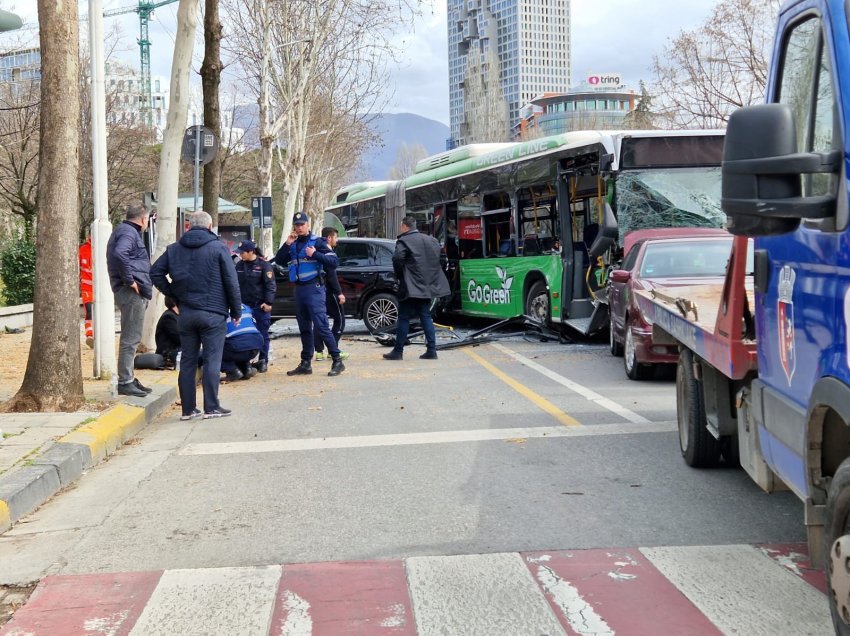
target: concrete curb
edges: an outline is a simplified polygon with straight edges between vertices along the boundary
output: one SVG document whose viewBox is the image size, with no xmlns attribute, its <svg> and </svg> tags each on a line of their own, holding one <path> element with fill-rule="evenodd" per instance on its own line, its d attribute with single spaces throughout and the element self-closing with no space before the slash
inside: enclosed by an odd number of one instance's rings
<svg viewBox="0 0 850 636">
<path fill-rule="evenodd" d="M 152 385 L 153 392 L 145 398 L 127 398 L 106 411 L 94 421 L 83 424 L 63 437 L 46 451 L 40 454 L 27 465 L 0 478 L 0 533 L 4 532 L 21 518 L 35 510 L 60 490 L 77 480 L 85 471 L 101 462 L 134 436 L 157 417 L 177 399 L 177 388 L 173 376 Z"/>
</svg>

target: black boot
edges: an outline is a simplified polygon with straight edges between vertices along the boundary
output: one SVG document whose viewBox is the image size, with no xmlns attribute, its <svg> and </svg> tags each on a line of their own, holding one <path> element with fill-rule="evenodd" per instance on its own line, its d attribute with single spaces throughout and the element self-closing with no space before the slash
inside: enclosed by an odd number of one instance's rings
<svg viewBox="0 0 850 636">
<path fill-rule="evenodd" d="M 403 351 L 396 351 L 394 348 L 390 353 L 383 354 L 383 358 L 387 360 L 403 360 Z"/>
<path fill-rule="evenodd" d="M 341 358 L 338 356 L 333 359 L 331 370 L 328 373 L 329 376 L 336 376 L 342 373 L 345 369 L 344 365 Z"/>
<path fill-rule="evenodd" d="M 301 375 L 307 375 L 312 374 L 311 364 L 310 360 L 301 360 L 300 364 L 294 369 L 286 372 L 288 376 Z"/>
<path fill-rule="evenodd" d="M 265 360 L 259 360 L 253 364 L 254 368 L 260 373 L 266 373 L 268 369 L 268 362 Z"/>
<path fill-rule="evenodd" d="M 436 359 L 438 358 L 436 350 L 426 350 L 425 354 L 419 355 L 420 359 Z"/>
<path fill-rule="evenodd" d="M 245 376 L 237 367 L 232 370 L 227 372 L 224 379 L 224 382 L 232 382 L 240 380 Z"/>
</svg>

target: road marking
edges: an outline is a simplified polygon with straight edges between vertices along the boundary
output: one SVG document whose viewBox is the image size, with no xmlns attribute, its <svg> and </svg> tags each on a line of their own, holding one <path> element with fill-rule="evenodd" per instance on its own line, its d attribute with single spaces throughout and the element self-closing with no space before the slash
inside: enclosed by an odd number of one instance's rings
<svg viewBox="0 0 850 636">
<path fill-rule="evenodd" d="M 407 558 L 406 565 L 410 593 L 419 636 L 441 636 L 447 634 L 475 634 L 523 636 L 546 634 L 552 636 L 565 634 L 536 583 L 519 555 L 515 553 L 499 553 L 495 554 Z"/>
<path fill-rule="evenodd" d="M 550 427 L 504 428 L 376 435 L 318 438 L 307 438 L 261 441 L 202 443 L 188 444 L 177 453 L 186 456 L 203 455 L 243 454 L 380 447 L 467 442 L 475 442 L 557 437 L 582 437 L 669 432 L 677 430 L 676 422 L 666 421 L 647 425 L 621 424 L 603 424 L 590 426 L 570 427 L 554 426 Z"/>
<path fill-rule="evenodd" d="M 807 583 L 781 567 L 754 547 L 745 545 L 705 546 L 641 548 L 642 552 L 665 577 L 670 581 L 710 620 L 724 633 L 757 636 L 778 634 L 813 635 L 833 633 L 833 629 L 824 595 Z"/>
<path fill-rule="evenodd" d="M 567 378 L 543 366 L 500 344 L 496 343 L 491 346 L 511 357 L 528 367 L 540 373 L 561 385 L 629 421 L 638 424 L 649 424 L 651 421 L 584 386 Z"/>
<path fill-rule="evenodd" d="M 579 422 L 564 412 L 556 406 L 529 388 L 509 376 L 474 352 L 468 349 L 464 349 L 465 352 L 491 373 L 510 386 L 519 393 L 528 399 L 540 408 L 551 415 L 565 426 L 576 427 L 581 425 Z"/>
<path fill-rule="evenodd" d="M 251 635 L 268 633 L 274 607 L 275 595 L 281 575 L 281 565 L 254 567 L 231 567 L 211 569 L 190 569 L 166 570 L 130 634 L 150 636 L 171 636 L 175 634 L 206 634 Z"/>
</svg>

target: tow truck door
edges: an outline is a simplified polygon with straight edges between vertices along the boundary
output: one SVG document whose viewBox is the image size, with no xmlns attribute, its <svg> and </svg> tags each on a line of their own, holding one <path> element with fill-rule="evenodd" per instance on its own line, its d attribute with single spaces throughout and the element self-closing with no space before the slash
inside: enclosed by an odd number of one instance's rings
<svg viewBox="0 0 850 636">
<path fill-rule="evenodd" d="M 847 272 L 848 250 L 846 234 L 838 231 L 835 218 L 818 221 L 803 221 L 798 230 L 790 234 L 756 239 L 755 250 L 770 272 L 764 289 L 756 289 L 757 327 L 759 342 L 759 376 L 765 387 L 761 400 L 764 430 L 760 431 L 762 451 L 769 464 L 793 490 L 804 498 L 809 494 L 805 471 L 807 407 L 812 388 L 819 378 L 836 372 L 834 361 L 839 359 L 845 332 L 844 320 L 836 308 L 846 283 L 837 281 L 839 252 L 843 251 L 843 271 Z M 771 72 L 769 101 L 790 104 L 795 116 L 799 151 L 827 153 L 842 142 L 841 126 L 835 115 L 841 107 L 835 100 L 835 64 L 826 30 L 828 22 L 817 11 L 817 2 L 803 2 L 781 16 L 774 60 L 781 60 Z M 829 175 L 804 176 L 803 196 L 815 196 L 837 186 L 837 179 Z M 841 371 L 846 375 L 846 363 Z"/>
</svg>

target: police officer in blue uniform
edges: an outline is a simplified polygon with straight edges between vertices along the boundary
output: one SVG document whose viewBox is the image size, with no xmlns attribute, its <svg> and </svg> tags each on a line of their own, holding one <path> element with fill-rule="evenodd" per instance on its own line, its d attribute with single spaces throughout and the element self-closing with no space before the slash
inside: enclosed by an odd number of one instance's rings
<svg viewBox="0 0 850 636">
<path fill-rule="evenodd" d="M 262 336 L 263 342 L 258 361 L 254 366 L 261 373 L 267 372 L 268 366 L 268 358 L 270 342 L 269 332 L 271 311 L 276 292 L 276 283 L 272 264 L 263 259 L 258 257 L 256 244 L 250 240 L 245 240 L 239 245 L 238 250 L 241 260 L 236 264 L 236 268 L 242 301 L 246 305 L 251 308 L 257 328 Z"/>
<path fill-rule="evenodd" d="M 226 374 L 225 381 L 247 380 L 257 374 L 257 370 L 249 364 L 252 359 L 257 356 L 263 344 L 263 338 L 255 323 L 254 317 L 250 308 L 243 303 L 241 316 L 238 322 L 228 321 L 227 328 L 220 369 Z"/>
<path fill-rule="evenodd" d="M 332 251 L 325 240 L 311 233 L 307 215 L 300 211 L 293 216 L 293 231 L 275 257 L 277 264 L 288 264 L 289 279 L 295 286 L 296 315 L 302 343 L 301 362 L 295 369 L 287 372 L 289 376 L 312 373 L 311 362 L 314 352 L 314 329 L 320 334 L 333 361 L 329 376 L 337 376 L 345 370 L 337 343 L 328 324 L 324 275 L 324 267 L 336 267 L 338 262 L 336 254 Z"/>
</svg>

